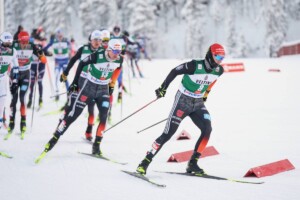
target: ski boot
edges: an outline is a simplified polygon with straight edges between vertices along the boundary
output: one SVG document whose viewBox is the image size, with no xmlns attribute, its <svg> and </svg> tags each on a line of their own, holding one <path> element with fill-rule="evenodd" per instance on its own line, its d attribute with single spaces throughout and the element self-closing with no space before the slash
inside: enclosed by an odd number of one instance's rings
<svg viewBox="0 0 300 200">
<path fill-rule="evenodd" d="M 43 106 L 43 101 L 40 97 L 39 102 L 39 108 L 42 108 Z"/>
<path fill-rule="evenodd" d="M 44 152 L 48 153 L 47 152 L 49 151 L 54 147 L 57 142 L 59 138 L 60 137 L 58 137 L 55 135 L 53 135 L 53 136 L 45 146 Z"/>
<path fill-rule="evenodd" d="M 95 142 L 93 144 L 92 150 L 92 154 L 96 156 L 101 156 L 102 154 L 102 153 L 100 149 L 100 145 L 102 138 L 103 137 L 96 136 Z"/>
<path fill-rule="evenodd" d="M 8 129 L 8 132 L 6 136 L 5 135 L 4 140 L 8 140 L 12 133 L 15 126 L 14 119 L 13 117 L 10 117 L 10 120 L 9 125 L 7 131 Z"/>
<path fill-rule="evenodd" d="M 93 137 L 92 136 L 92 131 L 93 125 L 88 125 L 85 135 L 86 139 L 90 141 L 92 141 Z"/>
<path fill-rule="evenodd" d="M 32 105 L 32 102 L 30 98 L 27 104 L 27 108 L 30 109 Z"/>
<path fill-rule="evenodd" d="M 188 163 L 186 170 L 187 173 L 192 173 L 196 175 L 201 175 L 205 174 L 204 170 L 200 168 L 197 164 L 197 162 L 201 154 L 197 152 L 194 152 L 189 162 Z"/>
<path fill-rule="evenodd" d="M 119 91 L 118 96 L 117 102 L 120 103 L 121 103 L 122 99 L 122 93 L 120 92 Z"/>
<path fill-rule="evenodd" d="M 148 159 L 146 156 L 138 166 L 136 170 L 136 172 L 137 172 L 142 175 L 145 175 L 147 171 L 147 169 L 150 163 L 151 163 L 151 159 Z"/>
<path fill-rule="evenodd" d="M 21 116 L 20 131 L 21 129 L 21 139 L 24 139 L 25 134 L 26 130 L 26 116 Z"/>
<path fill-rule="evenodd" d="M 45 146 L 45 149 L 44 150 L 40 155 L 35 161 L 36 164 L 40 163 L 41 160 L 46 156 L 47 152 L 48 152 L 54 147 L 58 140 L 60 136 L 58 136 L 54 134 L 53 136 Z"/>
</svg>

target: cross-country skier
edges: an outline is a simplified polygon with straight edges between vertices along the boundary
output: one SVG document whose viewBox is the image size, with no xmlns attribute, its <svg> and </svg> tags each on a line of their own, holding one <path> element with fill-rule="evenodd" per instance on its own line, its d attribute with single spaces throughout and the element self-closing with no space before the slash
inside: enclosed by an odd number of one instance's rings
<svg viewBox="0 0 300 200">
<path fill-rule="evenodd" d="M 27 104 L 27 108 L 31 108 L 33 95 L 34 93 L 34 87 L 37 81 L 38 86 L 39 96 L 39 108 L 41 108 L 43 103 L 43 79 L 45 72 L 45 63 L 40 62 L 40 61 L 37 57 L 33 55 L 33 60 L 31 64 L 31 75 L 30 88 L 29 99 Z M 46 42 L 45 33 L 42 27 L 38 27 L 37 29 L 34 29 L 31 35 L 31 40 L 33 40 L 33 43 L 39 47 L 42 48 L 46 46 Z M 44 51 L 45 56 L 52 56 L 52 53 L 48 52 L 49 51 Z"/>
<path fill-rule="evenodd" d="M 57 96 L 56 97 L 56 101 L 60 100 L 59 99 L 59 94 L 58 96 L 59 90 L 59 82 L 62 71 L 64 71 L 66 68 L 69 61 L 69 58 L 71 54 L 71 46 L 69 41 L 64 36 L 63 30 L 59 29 L 56 32 L 55 38 L 52 40 L 50 42 L 44 49 L 46 50 L 51 46 L 53 46 L 55 62 L 55 66 L 56 86 L 56 92 Z M 65 81 L 65 84 L 67 91 L 69 87 L 69 82 L 67 81 Z"/>
<path fill-rule="evenodd" d="M 99 156 L 101 155 L 100 144 L 103 137 L 102 133 L 105 129 L 109 104 L 109 87 L 108 85 L 111 79 L 117 71 L 116 69 L 120 66 L 120 55 L 122 48 L 122 44 L 117 40 L 109 40 L 108 47 L 106 50 L 102 49 L 99 50 L 80 62 L 77 69 L 75 77 L 70 87 L 70 92 L 72 92 L 69 96 L 69 104 L 63 119 L 58 125 L 54 135 L 46 145 L 44 151 L 36 161 L 37 162 L 49 152 L 57 142 L 60 137 L 77 118 L 82 112 L 85 106 L 94 100 L 98 108 L 99 112 L 100 123 L 99 123 L 95 140 L 92 149 L 92 154 Z M 84 78 L 80 75 L 83 69 L 87 64 L 89 67 L 86 78 Z"/>
<path fill-rule="evenodd" d="M 7 137 L 9 137 L 13 130 L 15 126 L 16 104 L 17 104 L 18 96 L 20 97 L 20 101 L 21 105 L 20 107 L 21 117 L 20 130 L 21 128 L 21 135 L 22 139 L 26 130 L 26 115 L 25 96 L 29 86 L 30 74 L 30 68 L 33 55 L 37 56 L 42 63 L 46 63 L 46 58 L 42 50 L 37 46 L 31 42 L 29 42 L 29 34 L 25 31 L 21 31 L 18 36 L 18 41 L 14 41 L 13 46 L 17 52 L 18 63 L 18 67 L 14 68 L 10 74 L 11 83 L 10 89 L 12 96 L 11 104 L 10 105 L 11 111 Z M 19 88 L 20 91 L 18 95 Z"/>
<path fill-rule="evenodd" d="M 208 142 L 212 130 L 211 123 L 211 117 L 204 104 L 211 89 L 216 82 L 218 78 L 222 75 L 224 70 L 220 64 L 225 56 L 224 48 L 219 44 L 216 43 L 210 46 L 206 54 L 205 59 L 197 60 L 193 60 L 182 64 L 172 70 L 168 75 L 160 87 L 155 92 L 158 99 L 165 96 L 167 88 L 177 75 L 184 75 L 182 79 L 181 84 L 175 98 L 175 100 L 165 127 L 163 132 L 154 142 L 151 149 L 147 152 L 146 156 L 139 165 L 136 170 L 139 174 L 146 174 L 147 169 L 153 158 L 167 141 L 173 136 L 182 120 L 188 115 L 200 130 L 201 134 L 195 146 L 194 151 L 189 161 L 186 169 L 187 173 L 203 174 L 204 170 L 197 165 L 197 162 Z"/>
<path fill-rule="evenodd" d="M 74 65 L 77 60 L 83 60 L 83 59 L 88 57 L 91 53 L 94 53 L 101 48 L 102 48 L 102 40 L 101 35 L 102 37 L 102 32 L 98 30 L 94 30 L 89 37 L 90 41 L 88 44 L 84 45 L 78 49 L 76 53 L 70 60 L 67 67 L 61 75 L 60 80 L 61 82 L 67 80 L 67 75 L 68 77 L 69 72 Z M 88 120 L 88 124 L 85 135 L 86 139 L 91 141 L 92 139 L 92 130 L 94 123 L 94 109 L 95 101 L 91 101 L 88 105 L 88 114 L 89 112 Z M 86 78 L 88 73 L 87 71 L 89 66 L 87 64 L 83 69 L 80 75 L 81 77 Z"/>
<path fill-rule="evenodd" d="M 17 69 L 18 67 L 17 53 L 16 49 L 12 48 L 13 38 L 12 34 L 8 32 L 2 32 L 0 36 L 0 130 L 1 130 L 3 123 L 3 115 L 7 94 L 8 74 L 9 68 L 12 69 Z"/>
</svg>

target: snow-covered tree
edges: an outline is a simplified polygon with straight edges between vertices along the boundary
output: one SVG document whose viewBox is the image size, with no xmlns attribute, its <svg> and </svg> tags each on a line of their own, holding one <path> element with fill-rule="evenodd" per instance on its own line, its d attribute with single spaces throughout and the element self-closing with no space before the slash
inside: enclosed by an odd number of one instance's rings
<svg viewBox="0 0 300 200">
<path fill-rule="evenodd" d="M 156 29 L 155 22 L 156 18 L 154 14 L 154 11 L 155 7 L 150 4 L 148 0 L 137 0 L 129 3 L 127 6 L 132 12 L 130 14 L 130 18 L 128 30 L 130 34 L 134 35 L 138 34 L 149 39 L 150 39 L 148 43 L 151 47 L 152 51 L 154 46 L 150 43 L 153 43 L 156 33 Z"/>
<path fill-rule="evenodd" d="M 82 21 L 83 29 L 83 33 L 85 37 L 89 37 L 88 36 L 93 30 L 103 28 L 107 28 L 114 26 L 117 22 L 117 12 L 118 14 L 117 6 L 117 2 L 114 0 L 109 1 L 105 0 L 81 0 L 80 7 L 80 18 Z"/>
<path fill-rule="evenodd" d="M 292 0 L 294 1 L 285 0 L 285 7 L 288 15 L 289 14 L 293 19 L 297 20 L 300 20 L 300 0 Z"/>
<path fill-rule="evenodd" d="M 204 56 L 206 52 L 207 46 L 203 45 L 205 37 L 207 37 L 206 33 L 205 32 L 206 22 L 207 18 L 208 2 L 207 0 L 187 0 L 181 12 L 182 17 L 183 17 L 187 24 L 186 37 L 186 42 L 185 40 L 186 48 L 185 46 L 186 53 L 188 57 L 202 57 Z"/>
<path fill-rule="evenodd" d="M 16 31 L 16 29 L 18 25 L 18 22 L 16 22 L 16 17 L 14 9 L 15 3 L 13 1 L 5 0 L 4 3 L 4 7 L 5 7 L 4 11 L 5 19 L 5 31 L 10 31 L 13 35 Z"/>
<path fill-rule="evenodd" d="M 284 8 L 284 0 L 272 0 L 270 1 L 266 1 L 264 2 L 265 6 L 265 10 L 266 28 L 266 51 L 268 56 L 272 57 L 276 56 L 278 51 L 286 36 L 286 34 L 288 26 L 286 16 L 287 16 L 286 12 Z"/>
</svg>

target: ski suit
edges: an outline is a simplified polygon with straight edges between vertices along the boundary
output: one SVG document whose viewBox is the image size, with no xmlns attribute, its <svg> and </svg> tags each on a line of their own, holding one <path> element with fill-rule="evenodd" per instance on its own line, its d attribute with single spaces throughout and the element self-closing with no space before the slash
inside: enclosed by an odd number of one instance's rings
<svg viewBox="0 0 300 200">
<path fill-rule="evenodd" d="M 3 121 L 3 116 L 6 99 L 7 95 L 7 91 L 8 75 L 9 68 L 18 68 L 17 52 L 16 49 L 12 48 L 6 48 L 0 47 L 0 129 L 1 129 Z"/>
<path fill-rule="evenodd" d="M 211 123 L 211 118 L 209 113 L 204 104 L 204 100 L 215 83 L 218 77 L 222 75 L 224 70 L 220 65 L 214 69 L 207 69 L 206 65 L 209 64 L 204 60 L 192 60 L 192 61 L 184 63 L 173 69 L 169 74 L 161 86 L 166 89 L 177 75 L 184 75 L 182 79 L 181 84 L 177 93 L 163 133 L 155 140 L 150 151 L 149 150 L 146 156 L 150 161 L 154 157 L 166 142 L 173 136 L 181 122 L 186 116 L 190 117 L 195 125 L 201 130 L 201 134 L 194 148 L 194 152 L 202 153 L 208 142 L 212 130 Z"/>
</svg>

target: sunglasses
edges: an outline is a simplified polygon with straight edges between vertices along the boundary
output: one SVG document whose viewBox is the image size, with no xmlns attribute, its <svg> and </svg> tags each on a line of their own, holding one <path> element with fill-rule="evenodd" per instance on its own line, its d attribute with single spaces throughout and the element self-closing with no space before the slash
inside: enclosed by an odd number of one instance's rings
<svg viewBox="0 0 300 200">
<path fill-rule="evenodd" d="M 103 37 L 102 42 L 109 42 L 109 39 L 108 38 L 104 38 Z"/>
<path fill-rule="evenodd" d="M 117 55 L 121 53 L 121 50 L 110 50 L 114 53 L 113 54 Z"/>
<path fill-rule="evenodd" d="M 219 55 L 215 55 L 215 59 L 219 61 L 222 61 L 224 58 L 224 56 Z"/>
<path fill-rule="evenodd" d="M 101 39 L 95 38 L 91 40 L 95 41 L 100 42 L 101 42 Z"/>
</svg>

